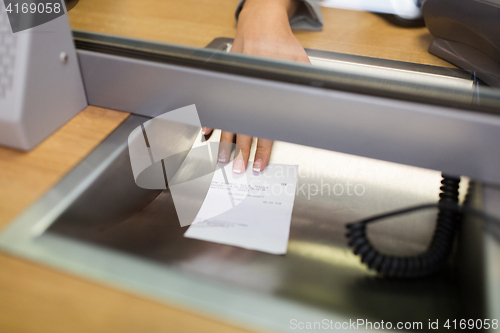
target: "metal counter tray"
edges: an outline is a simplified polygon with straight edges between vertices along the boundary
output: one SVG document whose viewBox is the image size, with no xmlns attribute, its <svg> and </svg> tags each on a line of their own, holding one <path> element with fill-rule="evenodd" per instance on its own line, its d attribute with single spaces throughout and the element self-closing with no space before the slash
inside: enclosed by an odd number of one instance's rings
<svg viewBox="0 0 500 333">
<path fill-rule="evenodd" d="M 346 223 L 370 215 L 438 199 L 440 176 L 439 172 L 280 142 L 275 143 L 271 163 L 299 164 L 298 191 L 293 212 L 288 252 L 284 257 L 182 237 L 186 229 L 180 227 L 169 191 L 154 191 L 141 189 L 134 183 L 128 153 L 127 139 L 130 132 L 149 118 L 132 115 L 73 170 L 41 199 L 12 223 L 0 237 L 0 246 L 3 250 L 77 274 L 221 319 L 235 324 L 274 331 L 290 331 L 290 320 L 307 321 L 363 319 L 388 322 L 422 322 L 425 328 L 429 320 L 461 318 L 462 310 L 456 270 L 452 264 L 437 275 L 419 280 L 386 280 L 376 276 L 365 267 L 346 245 L 344 228 Z M 391 253 L 408 254 L 423 251 L 429 242 L 435 226 L 436 211 L 426 211 L 376 224 L 370 230 L 370 236 L 381 249 Z M 306 189 L 316 186 L 343 184 L 346 190 L 342 195 L 314 195 Z M 362 195 L 355 194 L 352 190 L 359 183 L 365 189 Z M 217 140 L 216 132 L 210 140 Z M 350 182 L 351 192 L 346 191 Z"/>
</svg>

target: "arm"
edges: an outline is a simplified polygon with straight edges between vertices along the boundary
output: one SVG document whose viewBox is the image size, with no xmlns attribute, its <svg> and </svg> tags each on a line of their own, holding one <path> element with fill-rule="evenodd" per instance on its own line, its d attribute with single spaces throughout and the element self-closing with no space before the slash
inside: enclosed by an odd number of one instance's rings
<svg viewBox="0 0 500 333">
<path fill-rule="evenodd" d="M 318 31 L 322 29 L 323 25 L 323 21 L 320 4 L 320 0 L 296 0 L 298 7 L 294 13 L 290 17 L 290 24 L 292 29 L 303 30 L 311 30 Z M 245 4 L 245 0 L 240 0 L 235 13 L 236 20 L 238 21 L 239 15 Z"/>
<path fill-rule="evenodd" d="M 258 56 L 310 63 L 307 55 L 304 49 L 292 32 L 291 22 L 303 23 L 305 17 L 318 17 L 318 13 L 308 16 L 303 11 L 309 11 L 310 4 L 315 2 L 311 0 L 247 0 L 240 2 L 237 12 L 237 32 L 230 52 L 241 53 Z M 240 148 L 240 152 L 233 162 L 233 171 L 240 174 L 246 169 L 250 153 L 252 137 L 245 135 L 237 134 L 236 143 Z M 270 159 L 273 141 L 259 138 L 254 161 L 253 169 L 256 173 L 264 170 Z M 219 149 L 219 162 L 227 163 L 230 152 L 224 149 L 225 145 L 221 145 Z M 234 133 L 222 131 L 220 142 L 233 142 Z M 203 128 L 204 133 L 209 134 L 211 129 Z M 320 29 L 323 23 L 318 20 Z M 318 6 L 319 18 L 321 14 Z"/>
<path fill-rule="evenodd" d="M 239 14 L 236 36 L 231 51 L 241 53 L 252 55 L 296 61 L 309 62 L 308 58 L 303 48 L 300 43 L 293 34 L 289 21 L 298 9 L 300 4 L 298 0 L 247 0 Z"/>
</svg>

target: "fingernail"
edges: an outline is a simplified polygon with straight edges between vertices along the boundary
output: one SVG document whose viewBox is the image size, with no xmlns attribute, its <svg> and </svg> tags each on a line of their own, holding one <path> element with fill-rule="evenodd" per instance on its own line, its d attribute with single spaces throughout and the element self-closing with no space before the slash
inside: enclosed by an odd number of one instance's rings
<svg viewBox="0 0 500 333">
<path fill-rule="evenodd" d="M 236 173 L 242 173 L 244 169 L 244 164 L 242 159 L 235 159 L 233 163 L 233 172 Z"/>
<path fill-rule="evenodd" d="M 253 167 L 253 171 L 258 172 L 260 172 L 262 167 L 262 163 L 263 163 L 262 159 L 259 158 L 254 162 Z"/>
<path fill-rule="evenodd" d="M 219 153 L 219 157 L 218 158 L 219 162 L 221 162 L 225 163 L 227 160 L 227 152 L 225 150 L 221 150 Z"/>
<path fill-rule="evenodd" d="M 206 127 L 202 127 L 201 134 L 205 135 L 207 130 L 207 128 Z"/>
</svg>

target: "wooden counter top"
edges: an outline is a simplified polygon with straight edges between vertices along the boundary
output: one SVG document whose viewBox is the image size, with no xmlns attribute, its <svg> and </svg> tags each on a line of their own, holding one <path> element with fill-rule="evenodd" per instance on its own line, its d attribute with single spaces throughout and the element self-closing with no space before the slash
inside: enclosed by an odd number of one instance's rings
<svg viewBox="0 0 500 333">
<path fill-rule="evenodd" d="M 123 0 L 118 2 L 109 0 L 85 0 L 78 3 L 69 13 L 72 29 L 84 30 L 133 38 L 198 47 L 204 47 L 217 37 L 235 37 L 236 27 L 234 16 L 237 0 Z M 454 67 L 447 62 L 429 53 L 427 50 L 433 38 L 426 28 L 403 28 L 392 25 L 378 15 L 364 12 L 326 8 L 322 9 L 325 24 L 323 31 L 296 31 L 296 35 L 304 47 L 308 48 L 418 63 L 439 66 Z"/>
<path fill-rule="evenodd" d="M 246 330 L 183 310 L 111 288 L 106 286 L 0 253 L 0 332 L 161 332 L 242 332 Z M 103 0 L 85 0 L 79 2 L 69 15 L 72 28 L 136 38 L 201 47 L 205 46 L 216 37 L 234 37 L 236 31 L 233 15 L 237 0 L 125 0 L 121 1 Z M 128 114 L 95 107 L 88 107 L 35 149 L 27 153 L 0 148 L 0 230 L 45 192 L 82 159 L 128 116 Z M 441 66 L 452 66 L 442 60 L 429 54 L 427 48 L 432 39 L 426 28 L 410 29 L 396 28 L 375 14 L 331 9 L 323 9 L 326 28 L 321 32 L 295 32 L 304 47 Z"/>
</svg>

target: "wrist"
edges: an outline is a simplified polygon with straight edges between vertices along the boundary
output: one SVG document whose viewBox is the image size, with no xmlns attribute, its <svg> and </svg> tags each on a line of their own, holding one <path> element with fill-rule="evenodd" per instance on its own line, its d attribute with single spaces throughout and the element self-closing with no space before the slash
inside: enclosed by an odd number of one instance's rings
<svg viewBox="0 0 500 333">
<path fill-rule="evenodd" d="M 242 16 L 253 15 L 258 13 L 267 15 L 271 15 L 287 19 L 288 20 L 293 16 L 297 9 L 299 5 L 299 0 L 246 0 L 242 9 L 240 13 L 240 17 Z"/>
</svg>

